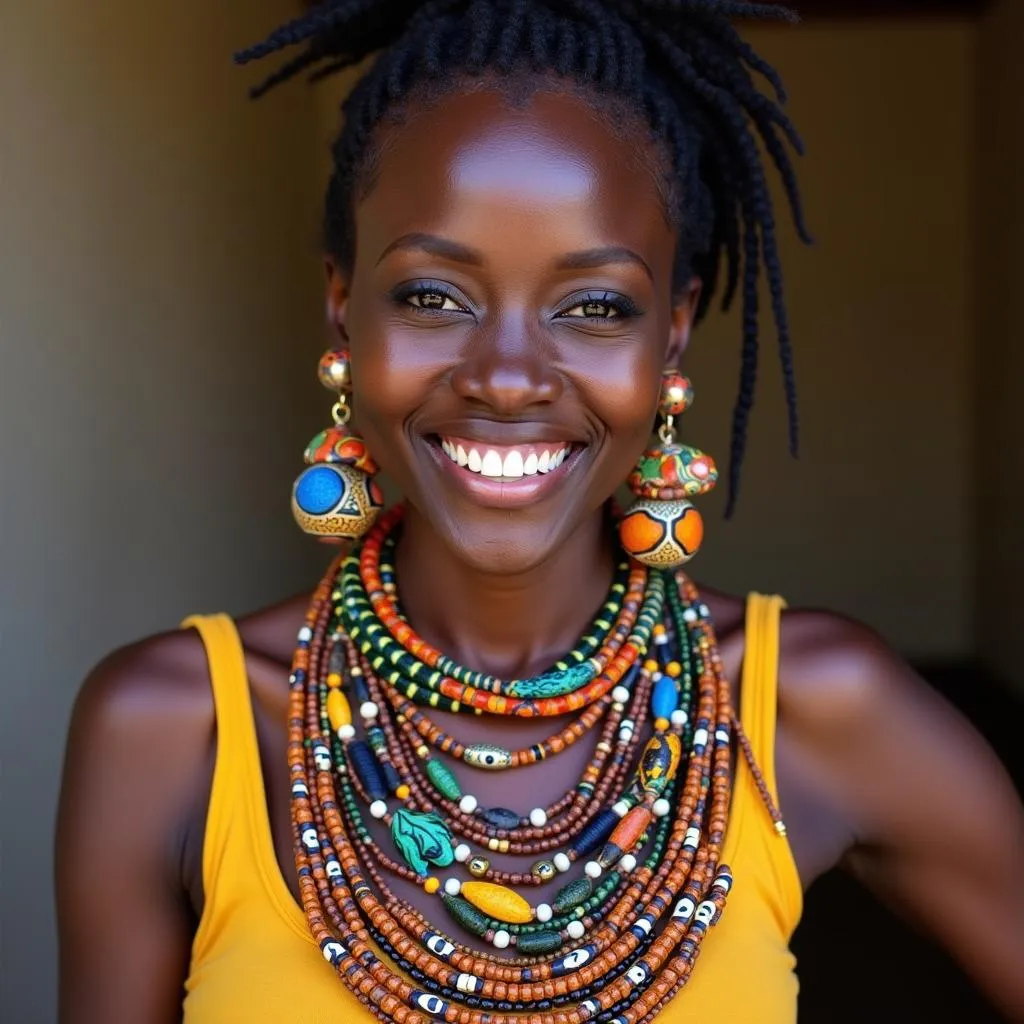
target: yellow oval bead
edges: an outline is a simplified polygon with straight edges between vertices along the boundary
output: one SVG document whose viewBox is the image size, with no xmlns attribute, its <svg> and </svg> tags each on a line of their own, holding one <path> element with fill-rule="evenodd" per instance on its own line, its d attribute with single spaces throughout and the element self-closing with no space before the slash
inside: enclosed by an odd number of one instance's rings
<svg viewBox="0 0 1024 1024">
<path fill-rule="evenodd" d="M 331 727 L 336 731 L 344 725 L 349 725 L 352 721 L 349 703 L 344 694 L 339 689 L 332 689 L 328 692 L 326 705 Z"/>
<path fill-rule="evenodd" d="M 409 785 L 403 784 L 398 786 L 395 792 L 395 796 L 399 799 L 404 800 L 410 796 L 411 791 Z"/>
<path fill-rule="evenodd" d="M 521 895 L 506 887 L 492 883 L 476 881 L 467 881 L 462 884 L 460 893 L 464 898 L 484 914 L 506 923 L 525 924 L 532 920 L 532 911 L 530 905 Z"/>
<path fill-rule="evenodd" d="M 440 889 L 440 880 L 435 877 L 428 877 L 423 886 L 426 893 L 430 894 L 434 894 Z"/>
</svg>

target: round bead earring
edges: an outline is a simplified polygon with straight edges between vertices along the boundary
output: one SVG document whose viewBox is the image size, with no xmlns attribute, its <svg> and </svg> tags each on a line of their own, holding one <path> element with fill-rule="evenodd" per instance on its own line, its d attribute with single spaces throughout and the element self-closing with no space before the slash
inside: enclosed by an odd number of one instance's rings
<svg viewBox="0 0 1024 1024">
<path fill-rule="evenodd" d="M 658 430 L 659 441 L 643 453 L 627 480 L 628 487 L 637 499 L 627 509 L 620 523 L 620 539 L 624 550 L 636 560 L 650 567 L 673 570 L 687 561 L 698 551 L 703 538 L 703 520 L 699 512 L 688 499 L 709 492 L 716 484 L 718 473 L 713 459 L 699 450 L 677 443 L 674 422 L 693 402 L 693 389 L 689 380 L 673 368 L 663 371 L 661 394 L 658 409 L 662 422 Z"/>
<path fill-rule="evenodd" d="M 351 369 L 348 350 L 328 350 L 320 360 L 318 373 L 321 383 L 339 396 L 332 410 L 334 425 L 318 433 L 307 446 L 303 457 L 308 467 L 299 475 L 292 489 L 292 511 L 300 527 L 306 532 L 328 542 L 350 541 L 358 539 L 370 528 L 384 504 L 383 495 L 373 478 L 379 470 L 364 441 L 347 427 L 351 414 L 348 398 L 351 394 Z"/>
</svg>

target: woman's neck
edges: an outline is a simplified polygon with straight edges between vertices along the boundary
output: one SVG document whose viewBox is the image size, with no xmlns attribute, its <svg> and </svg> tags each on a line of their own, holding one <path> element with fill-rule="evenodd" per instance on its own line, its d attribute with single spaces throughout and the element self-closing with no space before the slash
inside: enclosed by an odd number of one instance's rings
<svg viewBox="0 0 1024 1024">
<path fill-rule="evenodd" d="M 439 540 L 427 520 L 411 507 L 406 512 L 396 554 L 396 571 L 402 608 L 419 635 L 462 665 L 506 679 L 521 678 L 541 672 L 573 648 L 606 598 L 615 568 L 613 529 L 602 510 L 595 513 L 573 533 L 552 558 L 522 574 L 511 576 L 482 573 L 456 558 Z"/>
</svg>

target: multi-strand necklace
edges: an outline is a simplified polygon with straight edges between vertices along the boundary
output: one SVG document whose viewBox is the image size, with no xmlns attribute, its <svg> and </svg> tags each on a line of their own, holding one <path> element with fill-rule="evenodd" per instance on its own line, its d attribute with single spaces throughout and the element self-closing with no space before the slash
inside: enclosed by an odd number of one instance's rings
<svg viewBox="0 0 1024 1024">
<path fill-rule="evenodd" d="M 393 556 L 402 510 L 388 512 L 353 554 L 337 559 L 317 588 L 298 638 L 291 678 L 289 757 L 296 860 L 302 904 L 314 937 L 343 980 L 378 1019 L 410 1024 L 440 1020 L 469 1024 L 646 1023 L 686 983 L 705 934 L 720 916 L 733 879 L 720 860 L 730 801 L 735 720 L 707 608 L 685 575 L 663 573 L 623 559 L 604 604 L 573 651 L 538 677 L 508 681 L 463 667 L 418 636 L 401 611 Z M 577 784 L 544 807 L 484 807 L 469 783 L 475 773 L 508 771 L 555 756 L 596 730 L 596 744 Z M 494 743 L 464 743 L 431 720 L 431 711 L 569 719 L 541 742 L 516 750 Z M 388 878 L 401 878 L 437 898 L 439 920 L 430 921 L 392 889 Z M 537 859 L 519 871 L 492 866 L 493 854 Z M 530 890 L 564 878 L 550 902 L 530 901 Z M 448 933 L 454 923 L 480 941 L 474 949 Z M 387 827 L 391 843 L 376 841 L 368 821 Z"/>
</svg>

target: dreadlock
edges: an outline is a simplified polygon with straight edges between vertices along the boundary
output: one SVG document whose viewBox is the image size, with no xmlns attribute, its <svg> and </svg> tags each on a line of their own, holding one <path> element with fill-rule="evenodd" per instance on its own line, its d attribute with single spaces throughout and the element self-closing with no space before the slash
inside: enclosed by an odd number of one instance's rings
<svg viewBox="0 0 1024 1024">
<path fill-rule="evenodd" d="M 368 189 L 367 170 L 374 163 L 374 130 L 412 98 L 457 88 L 469 78 L 491 73 L 508 82 L 516 73 L 552 75 L 628 105 L 647 127 L 666 157 L 674 208 L 669 211 L 679 233 L 673 287 L 698 274 L 704 284 L 695 320 L 700 322 L 719 286 L 719 271 L 724 258 L 723 310 L 729 308 L 737 290 L 742 287 L 743 339 L 738 395 L 733 414 L 727 516 L 735 508 L 757 378 L 759 343 L 758 286 L 762 271 L 768 284 L 787 401 L 790 452 L 797 455 L 799 426 L 792 352 L 773 210 L 760 146 L 780 175 L 798 235 L 809 242 L 790 150 L 802 155 L 804 145 L 783 108 L 786 97 L 778 72 L 741 39 L 732 18 L 797 20 L 794 13 L 776 5 L 708 0 L 325 0 L 276 30 L 263 41 L 236 54 L 238 63 L 247 63 L 302 43 L 303 50 L 253 89 L 253 97 L 307 70 L 315 81 L 380 54 L 343 103 L 344 127 L 332 148 L 333 171 L 326 198 L 325 236 L 328 249 L 349 269 L 354 259 L 354 203 Z M 759 88 L 755 74 L 772 86 L 774 99 Z"/>
</svg>

